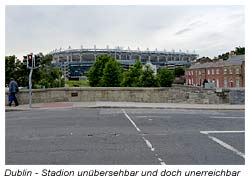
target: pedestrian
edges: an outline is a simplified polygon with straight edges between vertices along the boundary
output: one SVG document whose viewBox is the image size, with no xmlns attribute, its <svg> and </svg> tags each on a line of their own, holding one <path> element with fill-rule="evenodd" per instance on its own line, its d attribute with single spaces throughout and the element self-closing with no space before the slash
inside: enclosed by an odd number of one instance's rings
<svg viewBox="0 0 250 180">
<path fill-rule="evenodd" d="M 204 79 L 203 84 L 203 88 L 205 88 L 205 84 L 209 82 L 208 81 L 207 79 Z"/>
<path fill-rule="evenodd" d="M 9 105 L 10 107 L 14 99 L 15 105 L 16 106 L 18 106 L 19 105 L 16 97 L 16 93 L 20 92 L 19 91 L 18 85 L 16 81 L 12 78 L 10 79 L 9 88 Z"/>
</svg>

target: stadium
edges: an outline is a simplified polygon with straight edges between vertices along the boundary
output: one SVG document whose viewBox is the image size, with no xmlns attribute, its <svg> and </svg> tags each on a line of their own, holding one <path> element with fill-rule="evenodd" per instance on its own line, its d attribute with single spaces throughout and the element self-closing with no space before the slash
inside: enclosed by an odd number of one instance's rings
<svg viewBox="0 0 250 180">
<path fill-rule="evenodd" d="M 156 66 L 157 69 L 164 67 L 171 69 L 175 68 L 177 66 L 181 66 L 185 67 L 190 65 L 193 61 L 197 59 L 198 55 L 194 51 L 193 53 L 183 52 L 180 51 L 176 53 L 173 49 L 170 53 L 170 51 L 159 51 L 156 49 L 153 51 L 148 49 L 146 50 L 140 50 L 139 48 L 136 50 L 130 50 L 129 48 L 125 50 L 119 47 L 112 49 L 107 48 L 105 49 L 97 49 L 96 47 L 92 48 L 85 49 L 81 47 L 81 49 L 71 49 L 70 47 L 66 50 L 53 50 L 50 54 L 52 55 L 53 59 L 52 63 L 60 67 L 64 74 L 64 79 L 79 79 L 84 78 L 96 59 L 101 55 L 107 54 L 119 61 L 124 69 L 128 69 L 130 65 L 135 63 L 136 60 L 141 60 L 142 64 L 151 63 Z"/>
</svg>

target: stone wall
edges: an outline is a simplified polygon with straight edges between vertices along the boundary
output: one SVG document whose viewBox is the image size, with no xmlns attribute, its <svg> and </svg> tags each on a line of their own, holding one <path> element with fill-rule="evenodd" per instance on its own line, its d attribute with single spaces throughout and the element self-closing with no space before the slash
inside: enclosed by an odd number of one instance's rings
<svg viewBox="0 0 250 180">
<path fill-rule="evenodd" d="M 243 89 L 231 89 L 229 93 L 229 103 L 232 104 L 245 104 L 245 90 Z"/>
<path fill-rule="evenodd" d="M 230 103 L 235 104 L 244 104 L 244 98 L 243 94 L 244 90 L 238 93 L 236 89 L 233 93 L 229 90 L 222 90 L 222 92 L 217 92 L 213 89 L 205 89 L 198 87 L 194 87 L 178 85 L 174 85 L 173 87 L 159 88 L 137 88 L 111 87 L 107 88 L 101 87 L 86 87 L 64 88 L 42 89 L 34 89 L 32 97 L 32 103 L 53 102 L 87 102 L 96 101 L 137 102 L 165 103 L 179 103 L 212 104 L 226 104 Z M 21 105 L 22 104 L 29 104 L 28 94 L 29 96 L 28 90 L 22 90 L 18 93 L 17 97 Z M 6 105 L 8 100 L 8 94 L 6 91 Z"/>
</svg>

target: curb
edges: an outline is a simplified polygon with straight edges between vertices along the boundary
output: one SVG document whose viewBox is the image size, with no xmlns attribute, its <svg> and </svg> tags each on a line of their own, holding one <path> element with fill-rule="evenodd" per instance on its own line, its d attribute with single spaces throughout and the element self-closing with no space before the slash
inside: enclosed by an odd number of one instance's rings
<svg viewBox="0 0 250 180">
<path fill-rule="evenodd" d="M 222 108 L 214 107 L 168 107 L 170 106 L 165 107 L 161 106 L 157 107 L 143 106 L 115 106 L 109 105 L 105 106 L 101 105 L 100 106 L 96 105 L 98 106 L 89 106 L 65 107 L 52 107 L 46 108 L 34 107 L 30 109 L 31 108 L 11 108 L 5 109 L 5 112 L 18 111 L 23 111 L 40 110 L 47 110 L 54 109 L 52 110 L 59 109 L 72 109 L 89 108 L 114 108 L 119 109 L 117 108 L 130 109 L 174 109 L 172 110 L 176 109 L 191 110 L 245 110 L 245 108 L 226 108 L 220 107 Z"/>
<path fill-rule="evenodd" d="M 119 106 L 121 107 L 117 106 L 94 106 L 90 107 L 76 107 L 79 108 L 118 108 L 129 109 L 133 108 L 134 109 L 176 109 L 193 110 L 245 110 L 245 108 L 208 108 L 196 107 L 198 108 L 194 107 L 146 107 L 130 106 Z"/>
<path fill-rule="evenodd" d="M 30 111 L 32 109 L 28 109 L 26 108 L 24 109 L 5 109 L 5 112 L 20 111 Z"/>
</svg>

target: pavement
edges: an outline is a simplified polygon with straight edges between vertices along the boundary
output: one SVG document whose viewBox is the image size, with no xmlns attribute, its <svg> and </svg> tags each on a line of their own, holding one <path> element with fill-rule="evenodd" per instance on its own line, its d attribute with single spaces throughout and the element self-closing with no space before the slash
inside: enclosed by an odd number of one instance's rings
<svg viewBox="0 0 250 180">
<path fill-rule="evenodd" d="M 185 109 L 206 110 L 245 110 L 245 105 L 239 104 L 241 105 L 235 104 L 196 104 L 174 103 L 153 103 L 131 102 L 118 102 L 102 101 L 99 101 L 95 102 L 61 102 L 39 103 L 33 103 L 31 108 L 30 109 L 29 104 L 26 104 L 20 105 L 16 107 L 13 105 L 11 107 L 7 106 L 5 107 L 5 111 L 24 111 L 38 109 L 58 109 L 67 108 L 65 109 L 72 108 L 140 108 L 161 109 Z"/>
</svg>

